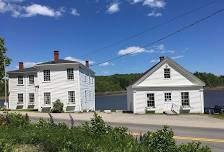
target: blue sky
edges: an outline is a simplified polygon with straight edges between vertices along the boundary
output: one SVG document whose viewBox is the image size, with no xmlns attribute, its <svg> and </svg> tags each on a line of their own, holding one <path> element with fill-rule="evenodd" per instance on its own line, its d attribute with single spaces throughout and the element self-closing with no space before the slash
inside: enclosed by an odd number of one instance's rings
<svg viewBox="0 0 224 152">
<path fill-rule="evenodd" d="M 5 38 L 8 56 L 12 59 L 12 63 L 8 69 L 16 69 L 18 61 L 23 61 L 27 67 L 39 62 L 52 60 L 54 50 L 60 50 L 60 58 L 76 60 L 82 61 L 87 59 L 94 63 L 101 63 L 111 58 L 134 51 L 137 53 L 116 60 L 92 67 L 97 75 L 108 75 L 118 73 L 130 73 L 143 72 L 152 66 L 157 62 L 159 56 L 168 56 L 192 72 L 198 71 L 205 72 L 211 72 L 220 75 L 224 75 L 223 64 L 224 66 L 224 52 L 223 48 L 224 32 L 224 13 L 221 13 L 199 24 L 165 40 L 147 47 L 142 47 L 146 44 L 158 39 L 167 34 L 210 14 L 215 11 L 223 8 L 224 4 L 224 0 L 216 0 L 216 2 L 187 16 L 180 18 L 173 22 L 160 27 L 154 30 L 146 32 L 140 36 L 106 48 L 102 49 L 97 53 L 88 54 L 88 53 L 135 34 L 143 31 L 148 28 L 156 25 L 192 9 L 209 3 L 212 0 L 113 0 L 47 0 L 43 1 L 31 0 L 0 0 L 0 36 Z"/>
</svg>

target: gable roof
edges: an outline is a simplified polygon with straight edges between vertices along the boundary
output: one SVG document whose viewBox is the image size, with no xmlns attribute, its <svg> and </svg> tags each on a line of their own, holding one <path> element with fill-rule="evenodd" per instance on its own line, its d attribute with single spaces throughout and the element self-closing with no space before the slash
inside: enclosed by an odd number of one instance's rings
<svg viewBox="0 0 224 152">
<path fill-rule="evenodd" d="M 153 73 L 157 70 L 163 65 L 166 63 L 168 64 L 177 71 L 190 81 L 194 83 L 195 84 L 197 85 L 195 86 L 205 86 L 205 83 L 195 76 L 190 72 L 188 71 L 180 65 L 171 59 L 167 57 L 165 58 L 161 61 L 156 64 L 145 72 L 144 72 L 143 76 L 131 85 L 127 87 L 135 87 L 143 81 Z"/>
</svg>

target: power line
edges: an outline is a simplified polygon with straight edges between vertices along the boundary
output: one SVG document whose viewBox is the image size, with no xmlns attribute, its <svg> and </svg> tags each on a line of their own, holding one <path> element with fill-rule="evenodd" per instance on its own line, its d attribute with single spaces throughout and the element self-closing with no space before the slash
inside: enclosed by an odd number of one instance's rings
<svg viewBox="0 0 224 152">
<path fill-rule="evenodd" d="M 182 28 L 179 29 L 164 36 L 157 40 L 151 42 L 144 45 L 143 46 L 143 47 L 147 47 L 147 46 L 155 44 L 172 36 L 183 31 L 200 23 L 218 14 L 223 12 L 224 10 L 224 9 L 219 9 L 221 10 L 218 10 L 214 12 L 207 16 L 195 21 L 192 23 L 182 27 Z M 123 55 L 112 58 L 107 60 L 103 62 L 98 63 L 91 65 L 94 66 L 99 65 L 106 62 L 111 62 L 111 61 L 119 59 L 125 56 L 131 55 L 132 54 L 140 50 L 141 49 L 137 49 L 133 51 Z"/>
<path fill-rule="evenodd" d="M 213 4 L 217 2 L 217 0 L 213 0 L 206 4 L 196 8 L 192 9 L 181 14 L 174 17 L 163 22 L 158 24 L 145 29 L 146 30 L 144 30 L 140 32 L 129 36 L 123 39 L 121 39 L 119 40 L 104 46 L 89 52 L 81 56 L 82 59 L 85 55 L 87 57 L 95 53 L 95 54 L 102 51 L 107 48 L 109 48 L 113 46 L 127 41 L 141 36 L 147 32 L 154 30 L 160 27 L 168 24 L 178 19 L 191 14 L 200 10 Z"/>
</svg>

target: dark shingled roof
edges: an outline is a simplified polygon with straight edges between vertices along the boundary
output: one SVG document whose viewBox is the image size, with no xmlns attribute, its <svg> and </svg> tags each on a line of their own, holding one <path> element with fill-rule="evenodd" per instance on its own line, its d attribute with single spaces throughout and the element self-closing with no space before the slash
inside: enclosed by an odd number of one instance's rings
<svg viewBox="0 0 224 152">
<path fill-rule="evenodd" d="M 52 60 L 54 61 L 50 61 L 38 64 L 36 65 L 40 65 L 51 64 L 57 64 L 70 63 L 79 63 L 80 65 L 80 63 L 76 61 L 73 61 L 60 59 L 56 61 Z"/>
<path fill-rule="evenodd" d="M 10 74 L 11 73 L 19 73 L 32 72 L 36 72 L 36 68 L 35 67 L 31 67 L 29 68 L 25 68 L 22 70 L 16 70 L 6 72 Z"/>
</svg>

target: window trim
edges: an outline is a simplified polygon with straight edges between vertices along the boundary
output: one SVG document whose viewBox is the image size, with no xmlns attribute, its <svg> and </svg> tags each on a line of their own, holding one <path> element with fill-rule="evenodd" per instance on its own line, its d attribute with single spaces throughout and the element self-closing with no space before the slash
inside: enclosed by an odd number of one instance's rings
<svg viewBox="0 0 224 152">
<path fill-rule="evenodd" d="M 35 94 L 33 93 L 29 93 L 29 103 L 33 103 L 35 102 Z M 31 102 L 31 95 L 33 95 L 33 101 Z"/>
<path fill-rule="evenodd" d="M 67 68 L 67 80 L 74 80 L 74 69 L 72 68 Z M 69 73 L 70 72 L 72 73 Z"/>
<path fill-rule="evenodd" d="M 148 93 L 146 94 L 147 98 L 147 108 L 155 108 L 155 93 Z M 154 95 L 153 96 L 150 100 L 150 95 Z M 150 105 L 151 103 L 152 105 Z M 152 100 L 152 98 L 153 98 L 153 99 Z M 153 104 L 152 103 L 153 101 Z"/>
<path fill-rule="evenodd" d="M 172 101 L 172 93 L 170 92 L 165 92 L 164 95 L 164 101 L 169 103 L 170 102 Z M 168 98 L 167 99 L 167 97 L 168 97 Z M 170 100 L 167 100 L 168 99 Z"/>
<path fill-rule="evenodd" d="M 18 77 L 18 85 L 23 85 L 24 83 L 24 76 L 20 75 Z M 21 77 L 21 81 L 20 79 Z M 20 83 L 21 82 L 23 83 Z"/>
<path fill-rule="evenodd" d="M 24 102 L 24 100 L 23 93 L 18 93 L 18 102 L 16 103 L 23 104 Z M 20 98 L 22 97 L 22 101 L 20 101 Z M 21 97 L 20 96 L 21 94 Z"/>
<path fill-rule="evenodd" d="M 30 76 L 28 76 L 29 78 L 29 85 L 33 85 L 35 81 L 34 79 L 34 75 L 28 75 Z M 32 83 L 30 83 L 31 81 L 31 76 L 33 77 L 33 79 Z"/>
<path fill-rule="evenodd" d="M 170 79 L 171 77 L 171 69 L 169 68 L 164 68 L 164 79 Z M 169 71 L 166 71 L 167 70 Z"/>
<path fill-rule="evenodd" d="M 76 102 L 75 97 L 75 91 L 68 91 L 68 103 L 71 104 L 75 104 L 75 100 Z M 73 95 L 72 97 L 70 93 L 73 93 Z"/>
<path fill-rule="evenodd" d="M 43 72 L 44 82 L 48 82 L 51 81 L 51 76 L 50 78 L 51 73 L 50 75 L 50 70 L 43 70 Z M 49 72 L 49 74 L 46 74 L 45 76 L 45 72 Z"/>
<path fill-rule="evenodd" d="M 181 92 L 181 104 L 183 107 L 190 107 L 190 95 L 189 92 Z M 185 97 L 184 99 L 183 97 Z M 186 104 L 188 102 L 188 104 Z M 184 102 L 185 104 L 183 104 Z M 188 97 L 186 98 L 186 97 Z M 185 95 L 184 94 L 185 94 Z M 187 95 L 186 94 L 187 94 Z"/>
<path fill-rule="evenodd" d="M 44 105 L 51 105 L 51 93 L 49 92 L 44 92 Z M 47 96 L 45 95 L 49 95 L 49 103 L 46 102 Z"/>
</svg>

